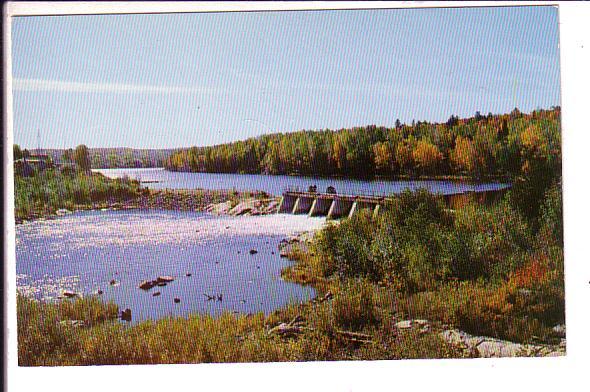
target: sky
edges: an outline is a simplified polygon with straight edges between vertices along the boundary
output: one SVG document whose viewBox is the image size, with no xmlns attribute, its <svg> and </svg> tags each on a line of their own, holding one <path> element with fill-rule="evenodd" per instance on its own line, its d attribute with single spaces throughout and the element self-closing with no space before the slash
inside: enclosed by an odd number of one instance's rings
<svg viewBox="0 0 590 392">
<path fill-rule="evenodd" d="M 42 148 L 71 148 L 83 143 L 90 147 L 167 148 L 213 145 L 274 132 L 287 132 L 305 129 L 335 129 L 373 124 L 393 127 L 396 121 L 445 121 L 452 115 L 467 117 L 477 112 L 507 113 L 516 107 L 525 112 L 560 105 L 559 38 L 557 7 L 518 7 L 262 12 L 13 17 L 12 22 L 12 65 L 14 142 L 24 148 L 37 148 L 39 135 Z"/>
</svg>

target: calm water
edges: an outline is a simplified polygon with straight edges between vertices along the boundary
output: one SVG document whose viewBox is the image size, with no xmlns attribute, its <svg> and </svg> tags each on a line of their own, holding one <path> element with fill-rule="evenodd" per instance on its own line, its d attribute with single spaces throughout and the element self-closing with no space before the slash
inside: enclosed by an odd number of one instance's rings
<svg viewBox="0 0 590 392">
<path fill-rule="evenodd" d="M 183 213 L 171 211 L 101 211 L 79 212 L 55 219 L 24 224 L 16 227 L 17 286 L 20 292 L 39 299 L 54 299 L 66 289 L 85 294 L 94 294 L 100 289 L 104 300 L 113 300 L 122 309 L 131 308 L 134 322 L 149 319 L 156 319 L 169 315 L 185 316 L 191 313 L 218 314 L 224 310 L 240 313 L 270 312 L 291 302 L 307 301 L 315 295 L 313 289 L 280 280 L 280 271 L 291 262 L 280 257 L 277 247 L 280 240 L 291 234 L 319 228 L 324 224 L 323 218 L 308 218 L 304 216 L 283 215 L 244 217 L 220 217 L 197 213 Z M 162 275 L 174 276 L 176 280 L 163 287 L 155 287 L 148 291 L 137 288 L 141 281 L 154 279 Z M 208 301 L 204 294 L 222 295 L 222 301 Z M 108 283 L 113 279 L 119 282 L 113 286 Z M 251 256 L 250 249 L 255 249 L 259 252 Z M 174 303 L 175 296 L 181 299 L 181 303 Z M 161 296 L 152 296 L 158 290 Z"/>
<path fill-rule="evenodd" d="M 254 175 L 246 174 L 188 173 L 184 172 L 172 172 L 159 168 L 150 169 L 100 169 L 94 170 L 112 178 L 127 176 L 146 182 L 145 186 L 155 189 L 193 189 L 197 188 L 208 189 L 235 189 L 239 191 L 250 190 L 264 191 L 270 194 L 279 195 L 287 188 L 298 188 L 305 191 L 310 185 L 316 184 L 319 191 L 323 191 L 330 185 L 334 186 L 339 193 L 360 195 L 364 194 L 387 195 L 401 192 L 405 189 L 414 190 L 420 188 L 425 188 L 434 193 L 450 194 L 461 193 L 467 191 L 480 191 L 506 188 L 509 185 L 500 183 L 470 184 L 462 182 L 440 181 L 396 181 L 380 180 L 372 181 L 350 180 L 289 176 Z"/>
</svg>

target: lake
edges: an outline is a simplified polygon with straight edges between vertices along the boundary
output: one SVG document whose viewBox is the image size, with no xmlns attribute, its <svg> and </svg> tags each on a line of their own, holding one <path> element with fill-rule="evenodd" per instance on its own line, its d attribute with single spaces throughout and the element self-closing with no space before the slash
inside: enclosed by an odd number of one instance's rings
<svg viewBox="0 0 590 392">
<path fill-rule="evenodd" d="M 324 191 L 329 186 L 334 186 L 338 193 L 360 195 L 386 195 L 399 193 L 406 189 L 415 190 L 419 188 L 425 188 L 433 193 L 450 194 L 462 193 L 468 191 L 478 191 L 497 190 L 507 188 L 509 184 L 497 183 L 471 184 L 466 182 L 448 181 L 428 181 L 354 180 L 327 178 L 320 178 L 297 176 L 244 174 L 173 172 L 158 168 L 142 168 L 140 169 L 96 169 L 95 172 L 99 172 L 110 178 L 119 178 L 125 176 L 145 182 L 144 185 L 153 189 L 194 189 L 198 188 L 215 190 L 226 189 L 261 191 L 274 195 L 280 195 L 286 188 L 305 190 L 311 185 L 316 184 L 319 191 Z"/>
<path fill-rule="evenodd" d="M 277 247 L 280 241 L 288 235 L 320 228 L 326 221 L 322 218 L 310 218 L 285 214 L 268 216 L 216 216 L 193 212 L 124 210 L 126 211 L 90 211 L 78 212 L 54 219 L 31 222 L 16 226 L 16 257 L 17 287 L 20 292 L 36 299 L 53 300 L 65 290 L 91 295 L 102 289 L 101 299 L 118 303 L 120 309 L 131 308 L 133 322 L 170 316 L 186 316 L 191 313 L 204 313 L 216 315 L 224 311 L 245 314 L 259 312 L 269 313 L 289 303 L 307 301 L 315 296 L 314 289 L 283 281 L 280 277 L 280 271 L 292 262 L 280 257 Z M 142 280 L 152 280 L 165 275 L 176 278 L 164 287 L 155 287 L 147 292 L 137 287 Z M 221 300 L 208 300 L 205 295 L 221 296 Z M 257 254 L 250 254 L 251 249 L 258 250 Z M 173 302 L 175 297 L 180 298 L 180 303 Z M 117 281 L 115 285 L 110 284 L 111 279 Z"/>
</svg>

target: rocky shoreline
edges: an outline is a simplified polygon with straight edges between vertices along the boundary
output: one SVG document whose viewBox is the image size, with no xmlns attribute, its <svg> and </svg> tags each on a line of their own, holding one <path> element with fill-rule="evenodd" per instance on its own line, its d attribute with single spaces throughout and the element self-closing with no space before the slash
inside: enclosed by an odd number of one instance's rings
<svg viewBox="0 0 590 392">
<path fill-rule="evenodd" d="M 77 205 L 70 210 L 65 208 L 59 209 L 54 212 L 35 212 L 24 218 L 15 217 L 15 223 L 20 224 L 36 220 L 51 219 L 77 211 L 100 210 L 154 209 L 159 209 L 181 211 L 206 212 L 219 215 L 231 215 L 235 216 L 248 215 L 265 215 L 277 212 L 280 198 L 261 192 L 213 191 L 196 189 L 198 190 L 151 190 L 133 199 L 125 200 L 116 200 Z"/>
<path fill-rule="evenodd" d="M 560 326 L 554 327 L 563 331 L 560 344 L 524 344 L 483 336 L 474 336 L 458 329 L 438 328 L 434 327 L 432 323 L 427 320 L 415 319 L 417 320 L 404 320 L 396 323 L 396 328 L 401 331 L 415 329 L 422 333 L 427 333 L 438 329 L 438 335 L 447 343 L 461 350 L 465 357 L 474 358 L 530 357 L 549 357 L 564 356 L 566 352 L 565 326 Z"/>
</svg>

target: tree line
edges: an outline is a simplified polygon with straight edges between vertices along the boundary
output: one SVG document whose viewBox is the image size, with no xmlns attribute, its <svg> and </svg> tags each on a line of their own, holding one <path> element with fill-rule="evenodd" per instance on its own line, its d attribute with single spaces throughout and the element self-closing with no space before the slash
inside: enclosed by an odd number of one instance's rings
<svg viewBox="0 0 590 392">
<path fill-rule="evenodd" d="M 403 124 L 398 120 L 392 128 L 373 125 L 336 130 L 306 130 L 289 133 L 276 133 L 220 145 L 204 147 L 193 147 L 175 152 L 164 162 L 167 170 L 202 172 L 284 174 L 359 177 L 387 176 L 391 177 L 404 176 L 414 177 L 423 176 L 458 175 L 479 178 L 502 176 L 512 178 L 532 169 L 540 161 L 554 168 L 561 165 L 560 107 L 553 107 L 548 110 L 539 109 L 527 114 L 515 108 L 511 113 L 485 116 L 477 112 L 473 117 L 461 119 L 453 115 L 445 123 L 417 122 Z"/>
<path fill-rule="evenodd" d="M 55 163 L 68 164 L 75 163 L 79 165 L 75 156 L 78 149 L 84 146 L 89 162 L 89 168 L 95 169 L 106 168 L 143 168 L 162 167 L 166 159 L 176 150 L 174 149 L 144 149 L 122 148 L 90 148 L 82 145 L 74 149 L 43 149 L 42 152 L 46 155 Z M 15 144 L 13 150 L 15 159 L 31 157 L 39 152 L 35 150 L 32 152 L 27 149 L 21 149 L 19 145 Z M 83 162 L 86 163 L 85 157 Z M 78 159 L 82 159 L 81 155 Z"/>
</svg>

